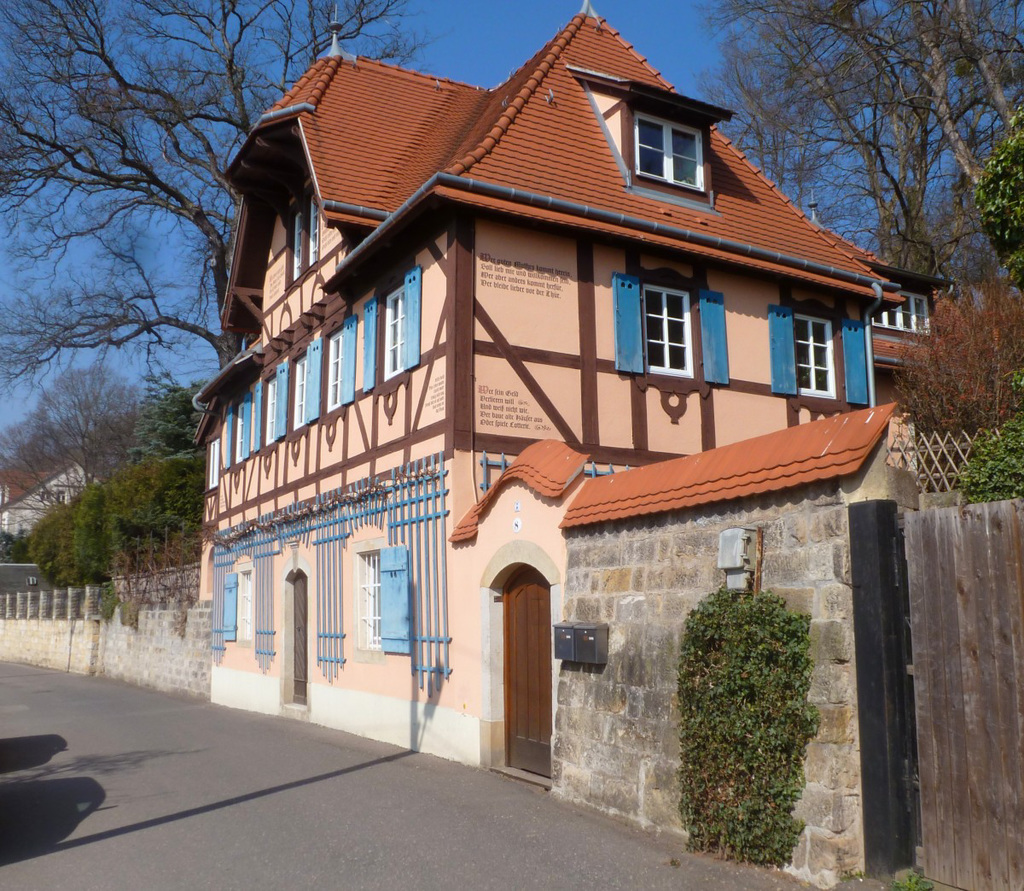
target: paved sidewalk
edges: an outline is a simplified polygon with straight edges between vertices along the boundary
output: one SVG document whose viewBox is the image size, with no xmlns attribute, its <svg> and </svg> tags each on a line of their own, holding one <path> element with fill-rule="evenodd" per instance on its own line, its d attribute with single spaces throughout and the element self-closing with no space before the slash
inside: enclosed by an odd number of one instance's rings
<svg viewBox="0 0 1024 891">
<path fill-rule="evenodd" d="M 657 838 L 553 800 L 546 792 L 496 775 L 294 721 L 272 719 L 106 681 L 0 662 L 0 887 L 7 889 L 277 889 L 582 889 L 744 889 L 788 891 L 800 886 L 786 876 L 685 854 L 676 839 Z M 881 888 L 876 882 L 847 886 Z"/>
</svg>

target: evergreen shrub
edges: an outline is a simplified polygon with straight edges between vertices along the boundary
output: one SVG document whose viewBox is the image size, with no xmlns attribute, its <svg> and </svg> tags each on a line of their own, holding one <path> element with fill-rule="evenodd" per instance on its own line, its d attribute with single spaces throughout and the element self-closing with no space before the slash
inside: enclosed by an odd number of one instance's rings
<svg viewBox="0 0 1024 891">
<path fill-rule="evenodd" d="M 809 617 L 789 611 L 781 597 L 768 592 L 755 594 L 735 592 L 723 588 L 708 597 L 689 615 L 682 643 L 678 677 L 681 753 L 681 814 L 693 850 L 710 851 L 751 863 L 781 865 L 789 861 L 803 826 L 791 813 L 804 787 L 803 763 L 806 746 L 818 729 L 819 711 L 807 701 L 813 664 L 810 656 Z"/>
</svg>

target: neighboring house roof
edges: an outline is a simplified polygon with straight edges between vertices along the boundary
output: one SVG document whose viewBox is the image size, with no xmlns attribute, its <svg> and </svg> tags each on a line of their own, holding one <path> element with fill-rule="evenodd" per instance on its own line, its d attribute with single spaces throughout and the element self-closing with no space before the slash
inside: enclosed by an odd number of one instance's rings
<svg viewBox="0 0 1024 891">
<path fill-rule="evenodd" d="M 33 475 L 23 471 L 9 470 L 0 470 L 0 489 L 3 496 L 0 500 L 0 504 L 6 505 L 19 499 L 38 484 L 38 479 Z"/>
<path fill-rule="evenodd" d="M 570 505 L 560 526 L 567 528 L 658 513 L 784 490 L 813 482 L 840 477 L 856 472 L 884 435 L 895 406 L 890 404 L 820 420 L 682 458 L 675 459 L 586 481 Z"/>
<path fill-rule="evenodd" d="M 228 170 L 240 190 L 260 191 L 253 178 L 257 169 L 272 170 L 272 165 L 247 167 L 246 158 L 257 155 L 295 123 L 325 215 L 371 227 L 397 227 L 437 197 L 479 208 L 687 250 L 695 254 L 871 296 L 869 282 L 878 278 L 863 254 L 811 222 L 713 126 L 707 154 L 711 166 L 714 210 L 670 202 L 628 188 L 583 84 L 608 79 L 638 95 L 658 94 L 676 104 L 703 105 L 675 94 L 661 75 L 606 22 L 580 13 L 502 86 L 487 90 L 369 60 L 322 57 L 264 117 Z M 342 262 L 342 271 L 379 246 L 372 236 Z"/>
<path fill-rule="evenodd" d="M 458 524 L 450 537 L 450 542 L 457 543 L 475 539 L 480 521 L 489 506 L 503 488 L 513 481 L 518 480 L 540 495 L 551 498 L 560 498 L 584 469 L 588 458 L 562 442 L 551 440 L 545 440 L 529 445 L 522 453 L 502 474 L 483 496 L 466 514 Z"/>
<path fill-rule="evenodd" d="M 41 572 L 36 564 L 0 564 L 0 593 L 14 593 L 27 592 L 33 589 L 38 589 L 41 576 Z"/>
</svg>

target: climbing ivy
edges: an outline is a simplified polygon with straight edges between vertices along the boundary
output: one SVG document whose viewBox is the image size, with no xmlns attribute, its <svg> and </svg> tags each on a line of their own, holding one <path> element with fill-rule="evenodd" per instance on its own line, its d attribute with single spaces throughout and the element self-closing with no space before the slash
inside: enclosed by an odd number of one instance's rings
<svg viewBox="0 0 1024 891">
<path fill-rule="evenodd" d="M 809 617 L 789 611 L 782 598 L 768 592 L 752 594 L 721 589 L 702 602 L 689 616 L 681 647 L 678 681 L 680 712 L 681 769 L 681 814 L 693 849 L 716 852 L 751 863 L 780 865 L 788 862 L 804 825 L 790 814 L 804 787 L 803 762 L 806 745 L 818 729 L 818 710 L 807 701 L 812 669 L 809 647 Z"/>
</svg>

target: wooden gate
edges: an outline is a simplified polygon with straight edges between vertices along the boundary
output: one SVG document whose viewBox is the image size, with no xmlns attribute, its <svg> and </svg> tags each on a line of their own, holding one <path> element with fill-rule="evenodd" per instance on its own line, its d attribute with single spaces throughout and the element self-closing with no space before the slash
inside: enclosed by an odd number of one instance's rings
<svg viewBox="0 0 1024 891">
<path fill-rule="evenodd" d="M 1024 678 L 1024 500 L 908 513 L 904 518 L 909 580 L 921 797 L 922 865 L 927 878 L 969 891 L 1024 887 L 1024 792 L 1021 761 L 1024 736 L 1024 699 L 1020 683 Z"/>
</svg>

